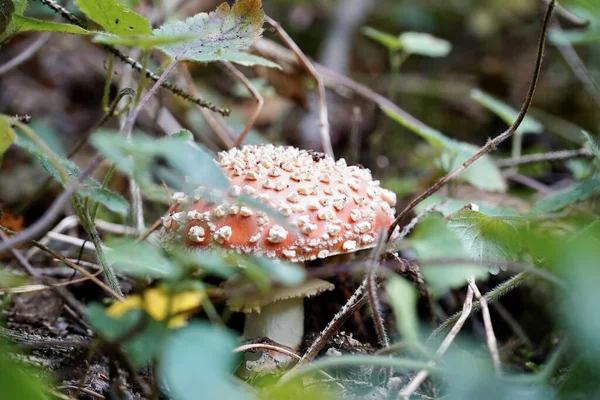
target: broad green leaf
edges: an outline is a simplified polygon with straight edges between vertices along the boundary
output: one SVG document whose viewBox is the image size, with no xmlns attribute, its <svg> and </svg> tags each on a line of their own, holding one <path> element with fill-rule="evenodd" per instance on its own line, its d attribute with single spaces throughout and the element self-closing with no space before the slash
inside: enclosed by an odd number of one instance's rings
<svg viewBox="0 0 600 400">
<path fill-rule="evenodd" d="M 574 342 L 597 360 L 600 355 L 600 335 L 598 335 L 600 328 L 600 292 L 597 285 L 600 281 L 600 269 L 597 262 L 600 258 L 600 223 L 596 221 L 576 234 L 564 239 L 564 246 L 557 256 L 549 259 L 549 264 L 568 284 L 564 293 L 564 299 L 560 305 L 562 309 L 560 323 L 564 325 L 569 331 L 575 335 Z"/>
<path fill-rule="evenodd" d="M 237 0 L 232 7 L 225 3 L 221 4 L 216 10 L 210 13 L 200 13 L 183 21 L 166 24 L 153 31 L 154 35 L 161 37 L 189 35 L 194 35 L 194 39 L 178 43 L 160 46 L 156 47 L 172 58 L 201 62 L 222 61 L 229 61 L 245 65 L 259 64 L 271 67 L 277 67 L 276 63 L 240 51 L 251 46 L 261 35 L 263 31 L 264 14 L 261 5 L 261 0 Z"/>
<path fill-rule="evenodd" d="M 23 285 L 29 282 L 29 280 L 26 276 L 18 275 L 13 274 L 8 271 L 0 264 L 0 287 L 2 289 L 15 287 Z"/>
<path fill-rule="evenodd" d="M 92 187 L 88 186 L 79 188 L 77 192 L 80 195 L 88 198 L 103 205 L 111 211 L 123 216 L 127 216 L 130 208 L 129 203 L 120 195 L 107 189 L 100 187 Z"/>
<path fill-rule="evenodd" d="M 237 355 L 231 351 L 239 344 L 234 333 L 219 326 L 198 322 L 176 332 L 173 337 L 165 347 L 159 365 L 159 373 L 161 378 L 166 384 L 172 398 L 180 400 L 196 400 L 200 397 L 208 399 L 248 399 L 252 397 L 236 385 L 231 373 L 237 362 Z"/>
<path fill-rule="evenodd" d="M 225 255 L 222 251 L 216 250 L 206 249 L 190 251 L 182 247 L 173 246 L 167 248 L 169 255 L 181 265 L 201 270 L 202 271 L 226 279 L 237 273 L 238 269 L 232 266 L 226 259 Z"/>
<path fill-rule="evenodd" d="M 498 99 L 478 89 L 473 89 L 470 94 L 471 98 L 501 118 L 506 124 L 510 126 L 514 123 L 518 116 L 519 112 Z M 515 133 L 521 134 L 528 133 L 534 133 L 538 134 L 543 132 L 544 128 L 541 123 L 540 123 L 530 116 L 526 116 Z"/>
<path fill-rule="evenodd" d="M 410 54 L 414 54 L 431 57 L 444 57 L 451 51 L 452 47 L 451 43 L 447 41 L 426 33 L 416 32 L 405 32 L 399 35 L 398 39 L 402 47 L 402 50 Z"/>
<path fill-rule="evenodd" d="M 162 178 L 174 180 L 181 184 L 184 182 L 184 176 L 188 178 L 185 185 L 193 190 L 200 186 L 217 189 L 225 189 L 229 187 L 228 181 L 221 170 L 213 160 L 213 156 L 205 149 L 199 145 L 188 140 L 189 134 L 175 135 L 164 138 L 156 139 L 140 134 L 136 134 L 129 140 L 125 138 L 117 131 L 105 131 L 96 132 L 91 139 L 92 144 L 106 157 L 112 159 L 120 170 L 130 175 L 134 175 L 142 187 L 153 184 L 153 168 L 157 168 L 155 158 L 160 157 L 167 161 L 171 169 L 158 166 L 158 172 L 162 174 Z"/>
<path fill-rule="evenodd" d="M 87 308 L 87 319 L 97 333 L 105 340 L 111 342 L 123 337 L 140 325 L 142 317 L 144 319 L 143 328 L 139 331 L 122 345 L 136 367 L 142 367 L 155 358 L 160 354 L 167 339 L 168 339 L 170 332 L 166 326 L 147 315 L 140 309 L 136 309 L 130 310 L 118 317 L 107 315 L 106 311 L 100 304 L 92 303 Z"/>
<path fill-rule="evenodd" d="M 364 35 L 378 42 L 387 48 L 390 52 L 396 52 L 402 49 L 402 45 L 400 42 L 398 37 L 378 30 L 374 28 L 370 27 L 364 27 L 360 30 Z"/>
<path fill-rule="evenodd" d="M 99 43 L 111 45 L 120 45 L 130 47 L 137 47 L 145 50 L 149 50 L 158 46 L 172 44 L 192 39 L 196 36 L 194 35 L 166 36 L 150 35 L 152 34 L 144 35 L 118 36 L 106 34 L 99 34 L 93 37 L 93 41 Z"/>
<path fill-rule="evenodd" d="M 42 378 L 42 372 L 18 361 L 21 357 L 26 359 L 26 356 L 17 354 L 2 341 L 0 344 L 0 391 L 3 399 L 48 400 L 47 388 Z"/>
<path fill-rule="evenodd" d="M 27 0 L 13 0 L 15 10 L 15 14 L 20 15 L 22 15 L 25 11 L 27 7 L 28 3 Z"/>
<path fill-rule="evenodd" d="M 398 331 L 401 335 L 402 340 L 411 343 L 418 343 L 418 325 L 417 302 L 417 293 L 415 287 L 404 279 L 398 276 L 394 275 L 388 281 L 386 288 L 387 295 L 391 305 L 395 313 L 395 317 Z"/>
<path fill-rule="evenodd" d="M 429 264 L 427 260 L 452 259 L 472 259 L 457 236 L 451 232 L 442 218 L 433 215 L 425 218 L 417 227 L 407 241 L 414 250 L 418 260 L 422 262 L 422 272 L 426 281 L 437 294 L 444 293 L 447 289 L 461 287 L 465 285 L 469 277 L 482 278 L 487 277 L 487 270 L 471 263 L 457 263 Z"/>
<path fill-rule="evenodd" d="M 516 375 L 500 377 L 494 370 L 488 354 L 478 354 L 480 349 L 472 343 L 464 341 L 457 346 L 451 346 L 443 362 L 446 367 L 440 378 L 447 382 L 443 398 L 449 400 L 481 399 L 490 400 L 508 400 L 512 399 L 543 400 L 557 399 L 551 386 L 543 381 L 539 381 L 534 384 L 520 380 L 521 376 Z"/>
<path fill-rule="evenodd" d="M 395 113 L 388 108 L 383 106 L 381 107 L 385 114 L 398 123 L 422 137 L 435 147 L 446 151 L 443 160 L 445 170 L 451 170 L 458 166 L 478 151 L 477 147 L 467 143 L 457 141 L 449 138 L 440 132 L 430 127 L 423 124 L 418 124 L 411 120 Z M 506 191 L 507 187 L 506 183 L 499 169 L 488 155 L 484 155 L 459 175 L 459 179 L 465 180 L 474 186 L 487 191 L 498 191 L 502 192 Z"/>
<path fill-rule="evenodd" d="M 587 180 L 575 183 L 565 189 L 540 199 L 528 213 L 531 216 L 558 211 L 574 203 L 586 200 L 595 195 L 600 194 L 600 174 Z"/>
<path fill-rule="evenodd" d="M 305 272 L 303 268 L 296 264 L 289 263 L 279 260 L 270 259 L 265 257 L 256 257 L 250 256 L 249 258 L 265 272 L 276 282 L 288 286 L 293 286 L 301 283 L 305 278 Z"/>
<path fill-rule="evenodd" d="M 117 0 L 75 0 L 76 5 L 93 21 L 104 28 L 106 32 L 116 35 L 121 36 L 150 34 L 152 30 L 151 26 L 148 20 L 133 11 L 126 6 L 122 4 Z"/>
<path fill-rule="evenodd" d="M 3 34 L 8 28 L 12 20 L 13 14 L 15 11 L 15 5 L 12 0 L 0 0 L 0 34 Z"/>
<path fill-rule="evenodd" d="M 76 25 L 65 23 L 59 23 L 32 18 L 19 15 L 15 15 L 13 19 L 17 27 L 17 33 L 33 31 L 36 32 L 51 32 L 86 35 L 92 35 L 96 33 L 82 28 Z"/>
<path fill-rule="evenodd" d="M 597 367 L 597 359 L 587 352 L 579 355 L 569 367 L 569 371 L 565 374 L 564 381 L 562 378 L 558 390 L 559 399 L 591 399 L 597 397 L 600 392 L 600 374 Z"/>
<path fill-rule="evenodd" d="M 600 30 L 596 29 L 577 30 L 569 31 L 563 31 L 553 30 L 549 32 L 548 38 L 551 43 L 557 46 L 574 45 L 582 45 L 596 43 L 600 41 Z"/>
<path fill-rule="evenodd" d="M 592 136 L 587 132 L 586 131 L 582 131 L 582 135 L 583 134 L 590 149 L 597 159 L 600 160 L 600 150 L 596 142 Z"/>
<path fill-rule="evenodd" d="M 515 217 L 519 215 L 515 209 L 508 207 L 499 207 L 495 205 L 491 205 L 482 200 L 476 199 L 471 200 L 467 199 L 460 199 L 450 198 L 439 195 L 432 195 L 417 206 L 416 211 L 420 213 L 424 211 L 428 207 L 436 205 L 435 211 L 442 213 L 446 217 L 462 208 L 469 203 L 476 203 L 481 212 L 489 216 L 508 216 Z"/>
<path fill-rule="evenodd" d="M 98 182 L 91 178 L 84 179 L 83 185 L 77 191 L 78 195 L 88 198 L 105 206 L 110 210 L 121 215 L 126 216 L 129 212 L 129 204 L 123 197 L 107 189 L 103 189 Z M 61 181 L 59 172 L 55 165 L 50 161 L 48 157 L 39 147 L 39 146 L 24 135 L 18 134 L 15 141 L 16 145 L 33 155 L 43 168 L 58 182 L 63 185 L 66 183 Z M 60 163 L 67 172 L 73 178 L 78 178 L 80 175 L 80 169 L 76 164 L 69 160 L 59 156 Z"/>
<path fill-rule="evenodd" d="M 136 243 L 133 239 L 115 239 L 105 242 L 110 249 L 107 255 L 112 264 L 114 269 L 128 275 L 142 278 L 175 279 L 181 275 L 182 270 L 181 266 L 172 261 L 164 255 L 160 249 L 145 242 Z"/>
<path fill-rule="evenodd" d="M 463 210 L 455 213 L 448 222 L 448 228 L 456 234 L 473 259 L 479 262 L 488 260 L 507 261 L 513 261 L 517 260 L 521 247 L 520 227 L 525 223 L 523 219 L 515 217 L 488 216 L 478 211 L 468 210 Z M 497 265 L 493 265 L 485 264 L 493 273 L 497 272 Z"/>
<path fill-rule="evenodd" d="M 16 135 L 14 131 L 11 126 L 10 122 L 7 117 L 0 116 L 0 161 L 3 155 L 16 139 Z"/>
</svg>

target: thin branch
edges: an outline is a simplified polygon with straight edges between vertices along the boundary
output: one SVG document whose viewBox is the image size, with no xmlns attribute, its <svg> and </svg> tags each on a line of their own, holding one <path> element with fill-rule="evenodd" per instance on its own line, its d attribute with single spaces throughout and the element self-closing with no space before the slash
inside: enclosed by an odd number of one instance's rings
<svg viewBox="0 0 600 400">
<path fill-rule="evenodd" d="M 519 338 L 522 343 L 531 348 L 535 348 L 534 347 L 533 343 L 517 320 L 516 320 L 502 304 L 497 302 L 492 304 L 493 307 L 507 325 L 509 325 L 515 335 Z"/>
<path fill-rule="evenodd" d="M 17 234 L 9 238 L 0 245 L 0 253 L 25 242 L 43 233 L 56 219 L 60 215 L 63 208 L 77 189 L 80 183 L 88 177 L 103 160 L 98 156 L 91 161 L 86 169 L 82 171 L 76 183 L 67 184 L 65 188 L 46 211 L 43 216 L 31 225 Z"/>
<path fill-rule="evenodd" d="M 283 347 L 276 346 L 271 344 L 255 343 L 253 344 L 247 344 L 241 345 L 232 350 L 235 353 L 248 351 L 256 349 L 260 349 L 271 350 L 278 352 L 298 360 L 302 359 L 299 355 L 292 351 Z"/>
<path fill-rule="evenodd" d="M 48 286 L 64 300 L 65 304 L 69 306 L 74 310 L 81 315 L 85 315 L 85 310 L 81 304 L 76 300 L 72 294 L 63 287 L 55 285 L 52 280 L 37 273 L 26 258 L 15 247 L 11 247 L 9 250 L 20 264 L 30 276 L 39 278 L 42 283 Z M 8 239 L 5 233 L 0 229 L 0 240 L 5 243 L 6 243 Z"/>
<path fill-rule="evenodd" d="M 530 188 L 540 193 L 545 195 L 549 194 L 553 192 L 552 188 L 540 182 L 533 178 L 511 171 L 506 171 L 501 175 L 506 178 L 522 185 Z"/>
<path fill-rule="evenodd" d="M 257 102 L 257 105 L 255 110 L 250 117 L 244 129 L 233 144 L 233 147 L 239 147 L 247 134 L 254 125 L 263 108 L 264 104 L 264 98 L 245 75 L 237 68 L 233 64 L 229 62 L 224 62 L 225 67 L 239 80 L 240 80 Z"/>
<path fill-rule="evenodd" d="M 530 274 L 526 272 L 522 272 L 502 283 L 484 295 L 484 297 L 488 303 L 491 303 L 510 292 L 523 283 L 526 279 L 530 277 Z M 449 318 L 432 333 L 427 340 L 427 342 L 431 342 L 445 332 L 461 318 L 462 312 L 458 312 Z M 481 302 L 477 301 L 473 305 L 472 311 L 475 312 L 481 309 Z"/>
<path fill-rule="evenodd" d="M 555 3 L 555 0 L 551 0 L 545 15 L 541 33 L 538 45 L 538 51 L 533 74 L 531 82 L 524 102 L 517 118 L 510 128 L 492 140 L 490 140 L 472 156 L 458 167 L 444 176 L 428 189 L 408 204 L 398 215 L 388 230 L 388 238 L 391 238 L 393 231 L 403 218 L 421 202 L 436 192 L 473 163 L 484 155 L 497 148 L 497 146 L 512 135 L 513 135 L 525 117 L 533 98 L 537 84 L 541 69 L 546 39 L 546 35 L 550 22 Z"/>
<path fill-rule="evenodd" d="M 160 83 L 162 87 L 166 88 L 174 94 L 179 96 L 186 100 L 220 114 L 227 117 L 230 113 L 229 109 L 216 106 L 210 102 L 193 96 L 176 86 L 164 81 Z M 114 47 L 109 45 L 104 45 L 104 47 L 118 58 L 138 71 L 144 71 L 147 77 L 156 82 L 161 78 L 150 70 L 142 67 L 141 63 L 129 57 Z M 87 24 L 74 15 L 63 7 L 58 4 L 53 0 L 39 0 L 44 4 L 70 22 L 87 30 Z"/>
<path fill-rule="evenodd" d="M 358 366 L 364 367 L 366 365 L 385 367 L 390 367 L 396 369 L 407 370 L 405 369 L 418 370 L 424 369 L 433 372 L 441 372 L 440 368 L 436 366 L 432 366 L 425 362 L 410 359 L 400 358 L 392 358 L 369 355 L 348 355 L 337 357 L 329 357 L 321 359 L 301 369 L 293 369 L 283 376 L 279 382 L 280 385 L 293 379 L 297 379 L 311 373 L 322 369 L 341 366 L 345 367 Z"/>
<path fill-rule="evenodd" d="M 497 342 L 492 323 L 487 300 L 481 294 L 475 282 L 474 276 L 468 279 L 468 284 L 474 294 L 476 299 L 480 301 L 484 325 L 487 343 L 488 347 L 496 373 L 500 376 L 502 372 L 499 352 L 498 349 Z"/>
<path fill-rule="evenodd" d="M 47 43 L 53 33 L 47 32 L 41 35 L 34 40 L 22 51 L 16 56 L 2 65 L 0 65 L 0 76 L 15 68 L 19 66 L 28 60 L 40 49 Z"/>
<path fill-rule="evenodd" d="M 389 345 L 389 338 L 387 334 L 382 314 L 382 309 L 377 292 L 376 278 L 378 274 L 380 256 L 385 246 L 385 239 L 384 232 L 380 232 L 377 244 L 373 250 L 367 262 L 367 271 L 365 279 L 367 284 L 366 288 L 373 321 L 379 344 L 383 348 L 387 348 Z"/>
<path fill-rule="evenodd" d="M 311 62 L 277 21 L 266 15 L 265 16 L 265 21 L 274 28 L 276 32 L 283 42 L 291 49 L 298 59 L 300 63 L 307 71 L 316 83 L 319 108 L 319 124 L 323 148 L 325 153 L 334 158 L 334 155 L 330 137 L 328 115 L 326 99 L 326 95 L 324 83 L 319 73 Z"/>
<path fill-rule="evenodd" d="M 123 296 L 118 293 L 109 287 L 100 280 L 93 274 L 81 267 L 54 250 L 36 241 L 32 241 L 31 243 L 38 248 L 43 251 L 44 251 L 63 262 L 66 265 L 76 271 L 92 281 L 101 288 L 113 297 L 118 300 L 123 300 Z"/>
<path fill-rule="evenodd" d="M 206 123 L 213 131 L 221 141 L 226 148 L 232 148 L 234 145 L 234 143 L 227 131 L 214 116 L 204 108 L 198 106 L 198 110 L 204 119 Z M 182 72 L 185 79 L 188 91 L 195 95 L 197 91 L 196 87 L 188 68 L 184 62 L 179 65 L 180 72 Z"/>
<path fill-rule="evenodd" d="M 548 161 L 559 161 L 577 158 L 594 157 L 590 149 L 586 148 L 575 150 L 565 150 L 543 153 L 527 155 L 516 158 L 496 159 L 495 164 L 500 167 L 512 167 L 527 164 Z"/>
<path fill-rule="evenodd" d="M 557 15 L 566 19 L 572 24 L 578 26 L 576 27 L 583 28 L 589 26 L 590 22 L 589 20 L 585 20 L 574 14 L 569 11 L 558 3 L 556 3 L 556 11 Z M 543 0 L 546 4 L 550 4 L 550 0 Z"/>
<path fill-rule="evenodd" d="M 473 288 L 469 285 L 467 289 L 467 292 L 460 318 L 456 322 L 436 352 L 436 356 L 440 356 L 444 354 L 450 346 L 462 328 L 473 308 Z M 408 399 L 419 387 L 429 375 L 429 371 L 423 369 L 417 373 L 405 387 L 399 392 L 399 397 L 403 399 Z M 427 364 L 432 367 L 435 367 L 435 362 L 431 361 Z"/>
<path fill-rule="evenodd" d="M 572 71 L 574 75 L 582 84 L 586 91 L 596 104 L 598 106 L 600 106 L 600 88 L 592 76 L 589 73 L 586 67 L 573 46 L 567 39 L 564 43 L 556 44 L 556 47 L 565 61 Z M 557 31 L 563 34 L 562 26 L 556 20 L 551 26 Z"/>
<path fill-rule="evenodd" d="M 290 374 L 299 369 L 300 367 L 314 359 L 318 353 L 352 313 L 359 309 L 362 305 L 366 303 L 367 297 L 363 295 L 365 294 L 367 283 L 365 278 L 362 283 L 344 305 L 320 333 L 303 355 L 296 365 L 287 373 Z"/>
</svg>

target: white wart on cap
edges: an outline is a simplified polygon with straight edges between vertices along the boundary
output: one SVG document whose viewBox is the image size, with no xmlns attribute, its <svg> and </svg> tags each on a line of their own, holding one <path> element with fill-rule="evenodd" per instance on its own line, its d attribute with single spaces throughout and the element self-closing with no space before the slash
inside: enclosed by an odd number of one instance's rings
<svg viewBox="0 0 600 400">
<path fill-rule="evenodd" d="M 326 155 L 286 146 L 261 145 L 236 148 L 219 153 L 218 162 L 226 176 L 230 179 L 232 188 L 226 204 L 217 204 L 200 199 L 189 198 L 180 193 L 173 195 L 174 204 L 163 220 L 165 236 L 183 237 L 187 246 L 202 248 L 215 246 L 295 262 L 300 262 L 373 247 L 378 231 L 388 228 L 394 218 L 396 198 L 394 193 L 380 187 L 379 181 L 373 180 L 369 170 L 358 166 L 348 166 L 343 159 L 336 161 Z M 254 209 L 250 205 L 237 204 L 236 196 L 244 194 L 263 202 L 287 217 L 291 225 L 297 227 L 294 231 L 286 229 L 284 225 L 262 211 Z"/>
</svg>

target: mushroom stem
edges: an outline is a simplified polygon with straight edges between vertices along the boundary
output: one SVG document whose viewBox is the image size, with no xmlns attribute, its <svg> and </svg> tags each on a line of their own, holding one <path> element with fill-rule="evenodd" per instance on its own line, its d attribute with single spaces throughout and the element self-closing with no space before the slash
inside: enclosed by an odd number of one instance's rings
<svg viewBox="0 0 600 400">
<path fill-rule="evenodd" d="M 302 341 L 304 330 L 304 298 L 301 296 L 288 299 L 275 301 L 262 307 L 260 312 L 254 312 L 246 314 L 244 333 L 244 337 L 247 339 L 262 337 L 266 337 L 278 343 L 297 350 Z"/>
</svg>

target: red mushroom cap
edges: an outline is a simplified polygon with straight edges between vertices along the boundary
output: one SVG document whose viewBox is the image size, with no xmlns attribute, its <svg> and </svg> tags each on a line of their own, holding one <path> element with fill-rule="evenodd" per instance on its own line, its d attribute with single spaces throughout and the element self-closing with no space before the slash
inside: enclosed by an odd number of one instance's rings
<svg viewBox="0 0 600 400">
<path fill-rule="evenodd" d="M 218 204 L 202 199 L 192 199 L 180 192 L 173 195 L 175 203 L 163 220 L 163 236 L 166 241 L 181 240 L 182 235 L 186 245 L 193 248 L 219 247 L 297 262 L 374 247 L 380 229 L 387 229 L 394 218 L 396 198 L 394 193 L 380 187 L 379 181 L 373 180 L 369 170 L 358 166 L 348 166 L 343 158 L 337 161 L 323 154 L 285 146 L 264 145 L 256 146 L 250 145 L 219 153 L 219 164 L 231 182 L 231 190 L 227 204 Z M 236 200 L 241 193 L 258 199 L 281 213 L 298 230 L 292 231 L 263 211 L 257 210 Z"/>
</svg>

